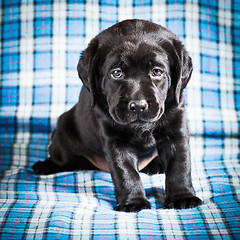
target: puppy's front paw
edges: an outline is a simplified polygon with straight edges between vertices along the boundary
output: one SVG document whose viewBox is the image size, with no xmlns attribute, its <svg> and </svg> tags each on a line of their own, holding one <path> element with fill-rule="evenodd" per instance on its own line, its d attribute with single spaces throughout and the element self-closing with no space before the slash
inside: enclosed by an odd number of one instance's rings
<svg viewBox="0 0 240 240">
<path fill-rule="evenodd" d="M 192 197 L 184 197 L 178 198 L 171 200 L 166 200 L 164 206 L 166 208 L 170 208 L 181 209 L 192 208 L 202 204 L 202 200 L 195 196 L 190 196 Z"/>
<path fill-rule="evenodd" d="M 114 208 L 116 211 L 131 212 L 137 212 L 143 209 L 151 209 L 150 204 L 147 199 L 134 199 L 131 203 L 127 204 L 119 204 Z"/>
</svg>

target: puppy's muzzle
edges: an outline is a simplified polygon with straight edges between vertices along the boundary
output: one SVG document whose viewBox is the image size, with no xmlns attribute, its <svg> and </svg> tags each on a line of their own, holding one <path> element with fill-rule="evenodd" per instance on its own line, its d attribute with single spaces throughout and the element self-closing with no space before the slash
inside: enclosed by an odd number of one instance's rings
<svg viewBox="0 0 240 240">
<path fill-rule="evenodd" d="M 155 99 L 150 101 L 144 100 L 146 99 L 143 99 L 139 100 L 130 100 L 127 104 L 125 109 L 125 113 L 124 115 L 126 120 L 130 122 L 134 122 L 138 121 L 143 122 L 150 122 L 154 121 L 158 117 L 160 113 L 163 109 L 161 109 L 160 105 Z"/>
<path fill-rule="evenodd" d="M 130 94 L 126 94 L 126 90 L 122 88 L 122 91 L 118 91 L 114 93 L 111 97 L 109 101 L 109 109 L 111 117 L 118 123 L 123 125 L 128 124 L 134 123 L 141 124 L 153 122 L 157 121 L 161 116 L 164 110 L 164 102 L 158 97 L 157 90 L 156 93 L 150 88 L 146 88 L 145 91 L 137 91 L 133 95 L 131 91 Z"/>
<path fill-rule="evenodd" d="M 135 100 L 137 101 L 133 101 L 129 102 L 128 106 L 128 110 L 134 113 L 139 116 L 142 113 L 148 109 L 148 104 L 146 100 Z"/>
</svg>

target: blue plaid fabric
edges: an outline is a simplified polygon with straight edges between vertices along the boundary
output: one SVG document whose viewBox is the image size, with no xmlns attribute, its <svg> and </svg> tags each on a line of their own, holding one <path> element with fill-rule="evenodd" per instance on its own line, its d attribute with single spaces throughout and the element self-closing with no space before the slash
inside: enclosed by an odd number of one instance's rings
<svg viewBox="0 0 240 240">
<path fill-rule="evenodd" d="M 240 0 L 221 0 L 217 1 L 203 0 L 170 0 L 166 1 L 148 0 L 90 0 L 84 1 L 70 0 L 66 1 L 56 0 L 2 0 L 0 14 L 0 31 L 1 35 L 0 56 L 0 233 L 0 239 L 147 239 L 240 239 L 240 163 L 239 139 L 240 116 Z M 198 197 L 203 198 L 203 205 L 193 209 L 177 210 L 163 209 L 164 193 L 164 175 L 149 176 L 141 174 L 147 197 L 151 204 L 151 209 L 133 213 L 117 212 L 113 210 L 116 203 L 112 181 L 109 173 L 98 171 L 81 171 L 62 173 L 46 176 L 36 176 L 30 168 L 35 162 L 46 159 L 50 133 L 56 125 L 57 117 L 72 106 L 77 100 L 82 85 L 77 75 L 76 68 L 81 51 L 85 48 L 92 37 L 117 22 L 129 18 L 145 19 L 161 24 L 176 33 L 184 43 L 193 60 L 194 70 L 186 92 L 188 119 L 191 136 L 192 166 L 193 183 Z"/>
</svg>

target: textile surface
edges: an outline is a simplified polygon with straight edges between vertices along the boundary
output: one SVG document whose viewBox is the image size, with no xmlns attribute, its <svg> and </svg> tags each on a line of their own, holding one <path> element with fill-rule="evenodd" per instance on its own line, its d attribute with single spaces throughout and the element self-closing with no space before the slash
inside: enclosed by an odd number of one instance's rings
<svg viewBox="0 0 240 240">
<path fill-rule="evenodd" d="M 240 163 L 239 139 L 240 116 L 240 0 L 221 0 L 217 1 L 203 0 L 171 0 L 167 1 L 147 0 L 122 0 L 116 1 L 105 0 L 69 1 L 45 0 L 2 0 L 0 14 L 0 31 L 1 35 L 0 56 L 0 233 L 0 239 L 148 239 L 240 239 Z M 193 61 L 194 72 L 185 92 L 189 127 L 191 135 L 192 169 L 193 184 L 197 194 L 203 201 L 203 205 L 192 209 L 176 210 L 163 208 L 165 175 L 141 175 L 147 197 L 151 204 L 151 209 L 141 211 L 137 213 L 114 212 L 116 203 L 113 184 L 109 173 L 98 171 L 80 171 L 59 173 L 47 176 L 36 176 L 30 167 L 36 162 L 44 160 L 48 156 L 47 149 L 51 132 L 55 127 L 58 116 L 76 103 L 82 85 L 77 75 L 76 67 L 81 52 L 96 34 L 119 21 L 132 18 L 150 20 L 169 28 L 183 41 Z"/>
</svg>

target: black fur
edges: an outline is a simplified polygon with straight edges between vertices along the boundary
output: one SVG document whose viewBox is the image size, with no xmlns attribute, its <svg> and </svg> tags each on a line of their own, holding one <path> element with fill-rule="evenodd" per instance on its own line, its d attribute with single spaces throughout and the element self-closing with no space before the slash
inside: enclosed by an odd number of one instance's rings
<svg viewBox="0 0 240 240">
<path fill-rule="evenodd" d="M 100 169 L 110 171 L 115 187 L 115 194 L 118 205 L 114 208 L 119 211 L 138 211 L 145 208 L 150 208 L 139 174 L 139 169 L 148 174 L 166 173 L 166 193 L 165 208 L 183 208 L 194 207 L 201 204 L 201 200 L 195 196 L 195 192 L 192 186 L 189 139 L 184 102 L 183 90 L 189 81 L 192 71 L 192 62 L 182 44 L 174 34 L 159 25 L 147 21 L 137 20 L 128 20 L 119 23 L 104 31 L 94 38 L 83 52 L 77 67 L 79 75 L 84 84 L 77 104 L 69 111 L 59 117 L 57 128 L 53 135 L 49 150 L 50 158 L 33 166 L 34 171 L 38 174 L 49 174 L 61 171 L 68 171 L 82 169 Z"/>
</svg>

